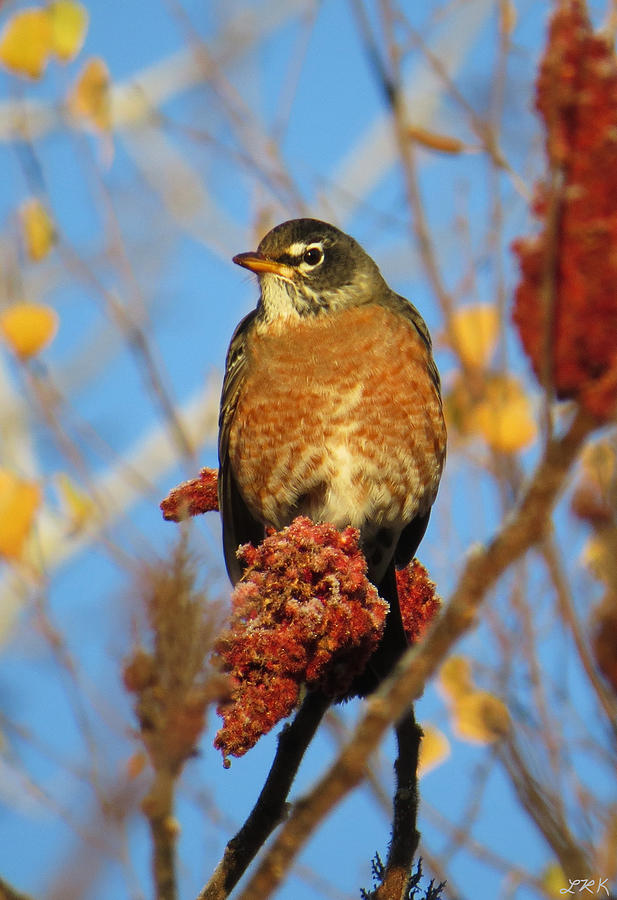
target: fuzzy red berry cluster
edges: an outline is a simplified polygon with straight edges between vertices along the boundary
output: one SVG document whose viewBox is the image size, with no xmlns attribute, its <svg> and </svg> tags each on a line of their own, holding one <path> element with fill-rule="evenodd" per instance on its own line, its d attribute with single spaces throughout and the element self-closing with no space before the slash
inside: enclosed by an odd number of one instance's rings
<svg viewBox="0 0 617 900">
<path fill-rule="evenodd" d="M 288 528 L 272 533 L 256 548 L 251 545 L 242 546 L 238 555 L 248 567 L 232 598 L 233 610 L 230 626 L 218 642 L 217 651 L 232 680 L 232 697 L 218 708 L 224 722 L 214 744 L 227 755 L 241 755 L 280 720 L 288 716 L 297 704 L 301 687 L 318 688 L 334 698 L 345 694 L 356 675 L 361 673 L 380 640 L 389 607 L 366 577 L 366 562 L 359 548 L 359 532 L 350 527 L 340 532 L 330 524 L 315 524 L 307 517 L 298 517 Z"/>
<path fill-rule="evenodd" d="M 559 399 L 578 399 L 593 414 L 603 420 L 614 414 L 617 402 L 617 65 L 611 45 L 592 30 L 583 0 L 563 0 L 552 17 L 547 45 L 537 81 L 536 106 L 544 122 L 549 173 L 538 189 L 533 210 L 542 224 L 537 237 L 520 239 L 513 245 L 520 262 L 521 278 L 516 294 L 514 317 L 524 348 L 541 383 L 551 385 Z"/>
</svg>

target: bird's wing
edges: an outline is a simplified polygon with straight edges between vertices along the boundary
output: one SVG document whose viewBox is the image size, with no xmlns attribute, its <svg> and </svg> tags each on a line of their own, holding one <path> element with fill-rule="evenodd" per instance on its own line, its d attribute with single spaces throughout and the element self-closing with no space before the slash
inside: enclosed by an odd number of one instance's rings
<svg viewBox="0 0 617 900">
<path fill-rule="evenodd" d="M 427 350 L 427 363 L 430 377 L 436 388 L 441 403 L 441 382 L 439 374 L 433 358 L 432 349 L 432 341 L 426 324 L 420 313 L 412 303 L 405 298 L 392 292 L 392 307 L 405 318 L 412 323 L 419 335 Z"/>
<path fill-rule="evenodd" d="M 394 295 L 394 308 L 405 318 L 412 323 L 427 350 L 427 357 L 426 361 L 430 377 L 435 387 L 438 398 L 441 404 L 441 380 L 432 353 L 432 341 L 426 324 L 420 313 L 411 302 L 399 295 Z M 395 552 L 394 559 L 397 568 L 403 568 L 411 561 L 423 537 L 427 527 L 430 515 L 430 509 L 424 515 L 414 518 L 401 532 Z"/>
<path fill-rule="evenodd" d="M 421 516 L 417 516 L 403 528 L 399 537 L 394 554 L 394 561 L 397 569 L 401 569 L 408 565 L 413 558 L 423 538 L 427 528 L 430 516 L 430 508 L 426 513 Z"/>
<path fill-rule="evenodd" d="M 235 584 L 242 575 L 242 567 L 236 555 L 237 548 L 241 544 L 249 542 L 256 544 L 263 540 L 264 532 L 263 524 L 257 521 L 250 513 L 241 495 L 233 474 L 229 458 L 229 440 L 231 427 L 246 374 L 246 336 L 256 315 L 256 309 L 242 320 L 234 332 L 227 355 L 225 375 L 223 384 L 219 422 L 219 478 L 218 482 L 219 504 L 223 527 L 223 543 L 226 566 L 231 581 Z"/>
</svg>

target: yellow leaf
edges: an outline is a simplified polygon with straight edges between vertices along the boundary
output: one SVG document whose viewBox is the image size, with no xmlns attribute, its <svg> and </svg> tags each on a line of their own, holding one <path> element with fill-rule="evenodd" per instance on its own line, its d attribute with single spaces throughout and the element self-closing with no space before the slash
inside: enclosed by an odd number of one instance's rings
<svg viewBox="0 0 617 900">
<path fill-rule="evenodd" d="M 516 378 L 498 375 L 487 381 L 485 397 L 476 407 L 473 413 L 473 429 L 481 434 L 492 449 L 505 453 L 516 452 L 531 444 L 536 437 L 537 429 L 533 418 L 529 400 L 523 388 Z"/>
<path fill-rule="evenodd" d="M 0 469 L 0 556 L 10 560 L 20 559 L 24 543 L 31 529 L 35 514 L 41 499 L 40 489 L 36 483 L 22 479 L 5 469 Z"/>
<path fill-rule="evenodd" d="M 68 62 L 75 58 L 82 48 L 87 31 L 89 18 L 88 13 L 84 6 L 75 0 L 57 0 L 48 6 L 52 29 L 52 46 L 54 54 L 62 62 Z"/>
<path fill-rule="evenodd" d="M 32 198 L 24 203 L 20 210 L 20 217 L 23 239 L 27 254 L 33 261 L 38 261 L 46 257 L 56 239 L 56 234 L 53 222 L 46 208 L 38 199 Z"/>
<path fill-rule="evenodd" d="M 615 547 L 615 536 L 612 530 L 602 530 L 589 537 L 583 548 L 582 559 L 584 564 L 595 578 L 610 585 L 613 581 L 616 573 Z"/>
<path fill-rule="evenodd" d="M 51 20 L 46 9 L 38 7 L 29 7 L 14 14 L 7 22 L 0 36 L 0 61 L 11 73 L 38 78 L 42 75 L 52 51 L 52 29 Z"/>
<path fill-rule="evenodd" d="M 438 729 L 430 725 L 422 725 L 423 735 L 420 746 L 418 770 L 418 775 L 421 777 L 440 765 L 450 754 L 450 745 L 446 736 Z"/>
<path fill-rule="evenodd" d="M 546 893 L 551 897 L 560 898 L 571 887 L 560 865 L 556 863 L 550 863 L 542 872 L 540 878 L 543 887 Z"/>
<path fill-rule="evenodd" d="M 463 656 L 450 656 L 442 665 L 438 674 L 438 683 L 442 694 L 450 700 L 455 700 L 472 691 L 474 687 L 471 670 L 471 665 L 469 659 Z"/>
<path fill-rule="evenodd" d="M 41 304 L 22 302 L 11 305 L 0 314 L 0 331 L 3 335 L 6 342 L 17 356 L 23 359 L 30 358 L 38 353 L 51 342 L 57 330 L 58 324 L 58 315 L 51 307 Z"/>
<path fill-rule="evenodd" d="M 482 368 L 487 364 L 495 349 L 499 327 L 499 318 L 495 306 L 488 304 L 477 304 L 459 309 L 451 316 L 450 327 L 450 341 L 453 349 L 460 357 L 463 363 L 471 367 Z"/>
<path fill-rule="evenodd" d="M 457 373 L 454 380 L 449 389 L 443 396 L 443 406 L 448 432 L 457 431 L 463 436 L 468 436 L 473 429 L 472 415 L 475 407 L 475 402 L 467 380 L 463 377 L 461 373 Z"/>
<path fill-rule="evenodd" d="M 439 134 L 423 128 L 414 126 L 409 126 L 407 130 L 408 136 L 415 142 L 426 148 L 442 152 L 453 154 L 458 154 L 462 152 L 466 149 L 466 145 L 460 140 L 447 135 Z"/>
<path fill-rule="evenodd" d="M 581 462 L 585 473 L 594 484 L 605 493 L 609 492 L 614 481 L 617 476 L 617 451 L 614 443 L 606 440 L 598 440 L 584 448 L 581 457 Z"/>
<path fill-rule="evenodd" d="M 80 531 L 95 517 L 96 507 L 89 495 L 76 486 L 67 474 L 59 473 L 55 479 L 56 487 L 66 514 L 70 522 L 73 531 Z"/>
<path fill-rule="evenodd" d="M 471 743 L 485 744 L 494 742 L 506 735 L 510 727 L 510 718 L 508 710 L 504 703 L 494 695 L 484 691 L 474 691 L 456 699 L 452 709 L 453 717 L 453 729 L 458 737 Z"/>
<path fill-rule="evenodd" d="M 110 78 L 108 68 L 102 59 L 94 57 L 88 60 L 81 72 L 75 85 L 68 98 L 68 106 L 72 115 L 78 119 L 83 119 L 96 129 L 102 131 L 110 130 L 111 123 L 110 98 Z"/>
</svg>

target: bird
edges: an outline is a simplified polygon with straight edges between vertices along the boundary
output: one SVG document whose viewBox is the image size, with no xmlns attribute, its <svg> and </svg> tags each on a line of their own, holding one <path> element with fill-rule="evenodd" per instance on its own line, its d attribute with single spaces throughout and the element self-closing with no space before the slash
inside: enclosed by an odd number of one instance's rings
<svg viewBox="0 0 617 900">
<path fill-rule="evenodd" d="M 442 474 L 447 449 L 439 376 L 426 323 L 416 308 L 388 286 L 377 265 L 355 239 L 329 223 L 308 217 L 283 222 L 265 234 L 256 251 L 239 253 L 232 261 L 257 275 L 260 289 L 258 304 L 236 327 L 227 353 L 219 422 L 219 497 L 226 567 L 232 584 L 239 582 L 243 569 L 236 552 L 240 544 L 262 542 L 267 526 L 280 530 L 301 514 L 317 522 L 357 528 L 367 564 L 367 576 L 390 606 L 381 642 L 349 694 L 363 696 L 373 691 L 389 673 L 407 646 L 398 600 L 395 569 L 408 565 L 425 533 Z"/>
</svg>

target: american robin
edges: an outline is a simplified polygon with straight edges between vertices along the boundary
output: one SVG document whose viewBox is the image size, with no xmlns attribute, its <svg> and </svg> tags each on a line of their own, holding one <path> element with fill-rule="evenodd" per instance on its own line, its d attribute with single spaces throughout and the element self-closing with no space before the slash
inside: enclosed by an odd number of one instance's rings
<svg viewBox="0 0 617 900">
<path fill-rule="evenodd" d="M 280 223 L 263 238 L 256 252 L 240 253 L 233 261 L 259 276 L 260 302 L 237 326 L 228 351 L 221 404 L 219 442 L 219 496 L 226 563 L 231 582 L 236 583 L 243 573 L 235 552 L 241 543 L 262 541 L 266 524 L 280 530 L 300 514 L 342 528 L 349 525 L 359 528 L 370 579 L 390 606 L 383 639 L 353 693 L 366 694 L 386 675 L 406 647 L 396 587 L 395 569 L 410 562 L 425 532 L 443 468 L 446 445 L 439 376 L 432 355 L 431 340 L 425 323 L 416 308 L 389 288 L 375 263 L 355 240 L 326 222 L 305 218 Z"/>
</svg>

